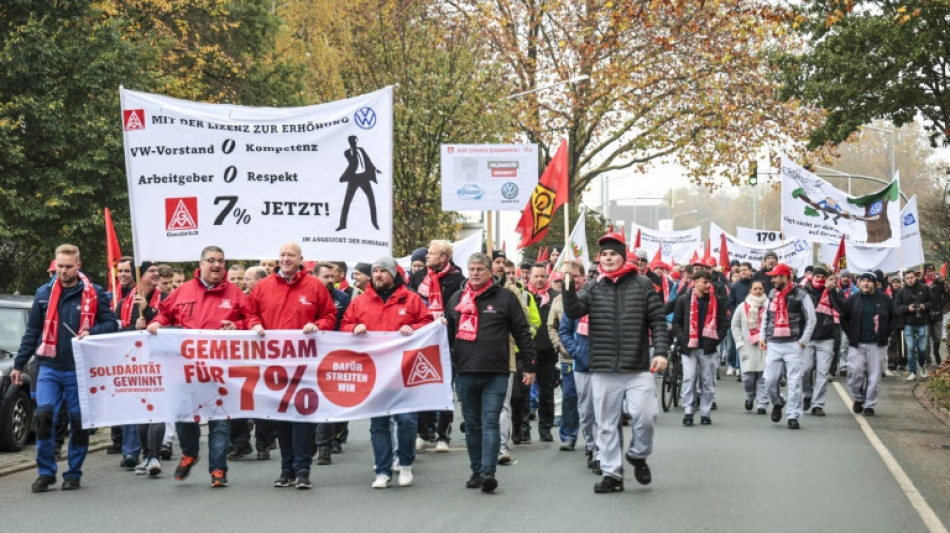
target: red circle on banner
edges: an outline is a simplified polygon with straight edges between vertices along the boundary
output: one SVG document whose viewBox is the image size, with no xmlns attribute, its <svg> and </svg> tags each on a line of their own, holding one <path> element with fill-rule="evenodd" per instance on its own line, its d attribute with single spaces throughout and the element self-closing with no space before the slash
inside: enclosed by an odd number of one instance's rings
<svg viewBox="0 0 950 533">
<path fill-rule="evenodd" d="M 220 399 L 219 399 L 215 402 L 217 406 L 221 406 L 223 405 L 223 401 Z"/>
<path fill-rule="evenodd" d="M 152 404 L 148 404 L 147 406 L 147 410 L 149 411 L 153 411 L 154 410 L 154 406 Z"/>
<path fill-rule="evenodd" d="M 95 387 L 91 387 L 90 389 L 90 393 L 93 394 L 95 394 L 96 393 L 98 389 Z"/>
<path fill-rule="evenodd" d="M 195 423 L 196 423 L 200 422 L 201 418 L 200 415 L 194 415 L 194 417 L 193 418 Z"/>
<path fill-rule="evenodd" d="M 147 403 L 147 400 L 144 398 L 142 398 L 141 400 L 141 404 L 142 402 L 143 404 Z"/>
<path fill-rule="evenodd" d="M 368 354 L 345 350 L 337 350 L 326 355 L 319 365 L 317 371 L 317 380 L 321 391 L 326 398 L 334 404 L 343 407 L 354 407 L 365 401 L 372 391 L 376 380 L 376 370 L 374 362 Z"/>
<path fill-rule="evenodd" d="M 136 341 L 135 344 L 136 347 L 141 347 L 142 345 L 142 341 Z"/>
<path fill-rule="evenodd" d="M 225 396 L 228 394 L 228 390 L 224 387 L 219 387 L 218 391 L 220 396 Z"/>
<path fill-rule="evenodd" d="M 134 358 L 133 356 L 131 359 L 132 362 L 135 362 L 136 360 L 135 356 Z"/>
</svg>

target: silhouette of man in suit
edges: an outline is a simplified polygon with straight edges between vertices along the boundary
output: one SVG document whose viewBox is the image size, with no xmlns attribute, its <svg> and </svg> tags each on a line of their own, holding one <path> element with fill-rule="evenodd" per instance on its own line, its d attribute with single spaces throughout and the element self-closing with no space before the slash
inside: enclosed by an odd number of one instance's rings
<svg viewBox="0 0 950 533">
<path fill-rule="evenodd" d="M 377 169 L 363 148 L 357 146 L 357 136 L 348 136 L 350 147 L 344 153 L 348 166 L 340 178 L 340 182 L 347 182 L 348 186 L 345 195 L 339 227 L 335 231 L 345 230 L 350 206 L 357 189 L 362 189 L 366 194 L 369 204 L 372 224 L 378 230 L 375 198 L 370 182 L 377 183 L 375 174 L 381 174 L 381 171 Z"/>
</svg>

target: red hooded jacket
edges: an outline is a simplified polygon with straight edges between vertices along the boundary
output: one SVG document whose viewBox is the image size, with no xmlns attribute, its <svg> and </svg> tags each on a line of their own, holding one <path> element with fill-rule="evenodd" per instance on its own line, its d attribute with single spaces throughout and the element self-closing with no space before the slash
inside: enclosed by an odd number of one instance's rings
<svg viewBox="0 0 950 533">
<path fill-rule="evenodd" d="M 235 324 L 236 329 L 245 329 L 245 321 L 246 299 L 244 293 L 235 285 L 224 279 L 213 287 L 207 288 L 200 279 L 200 271 L 196 270 L 194 278 L 184 283 L 175 290 L 158 305 L 159 312 L 151 322 L 157 322 L 163 326 L 180 326 L 186 329 L 221 329 L 221 320 L 229 320 Z"/>
<path fill-rule="evenodd" d="M 368 331 L 398 331 L 402 326 L 409 325 L 415 330 L 427 325 L 433 321 L 431 313 L 420 296 L 408 290 L 405 284 L 400 284 L 385 303 L 372 286 L 368 285 L 365 292 L 357 297 L 352 301 L 344 314 L 340 331 L 352 332 L 355 326 L 359 324 L 364 324 Z"/>
<path fill-rule="evenodd" d="M 288 282 L 276 269 L 273 273 L 255 286 L 247 300 L 247 328 L 250 329 L 259 324 L 266 329 L 300 329 L 311 322 L 321 331 L 333 331 L 336 324 L 336 308 L 329 292 L 319 279 L 301 270 Z"/>
</svg>

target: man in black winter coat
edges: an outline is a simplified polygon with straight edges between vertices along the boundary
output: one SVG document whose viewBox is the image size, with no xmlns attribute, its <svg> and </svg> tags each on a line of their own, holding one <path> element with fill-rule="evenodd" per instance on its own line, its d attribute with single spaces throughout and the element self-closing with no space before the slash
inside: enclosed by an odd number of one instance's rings
<svg viewBox="0 0 950 533">
<path fill-rule="evenodd" d="M 930 312 L 934 305 L 933 297 L 929 288 L 918 280 L 914 269 L 908 268 L 904 273 L 905 285 L 899 290 L 894 298 L 894 303 L 898 314 L 902 317 L 905 349 L 909 374 L 907 380 L 913 381 L 926 375 L 925 368 L 927 357 L 929 336 Z"/>
</svg>

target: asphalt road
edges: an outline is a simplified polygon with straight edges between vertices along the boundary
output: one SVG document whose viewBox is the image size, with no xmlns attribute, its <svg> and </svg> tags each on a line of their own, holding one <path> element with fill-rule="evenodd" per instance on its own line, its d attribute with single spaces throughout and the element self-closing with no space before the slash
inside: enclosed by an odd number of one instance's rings
<svg viewBox="0 0 950 533">
<path fill-rule="evenodd" d="M 463 488 L 469 473 L 463 438 L 457 434 L 450 453 L 420 452 L 414 468 L 415 484 L 407 488 L 372 489 L 372 454 L 366 420 L 351 424 L 350 442 L 342 455 L 334 455 L 334 465 L 312 467 L 313 490 L 279 489 L 270 486 L 279 472 L 278 460 L 230 462 L 230 488 L 210 489 L 206 454 L 186 482 L 172 480 L 175 461 L 167 462 L 162 477 L 151 479 L 118 469 L 118 457 L 100 452 L 88 456 L 80 492 L 29 493 L 35 470 L 0 477 L 0 522 L 4 531 L 68 528 L 73 531 L 251 530 L 261 528 L 292 530 L 344 527 L 354 531 L 493 531 L 497 530 L 610 531 L 864 532 L 927 531 L 926 526 L 836 391 L 830 390 L 824 419 L 804 415 L 799 432 L 743 410 L 740 384 L 723 375 L 711 426 L 682 427 L 680 410 L 659 415 L 652 458 L 653 484 L 638 486 L 627 468 L 624 493 L 597 495 L 591 490 L 598 477 L 588 472 L 582 451 L 560 452 L 554 442 L 513 447 L 515 465 L 499 468 L 497 493 L 487 494 Z M 950 449 L 950 428 L 918 404 L 912 394 L 913 385 L 888 378 L 877 415 L 869 422 L 944 525 L 950 523 Z"/>
</svg>

